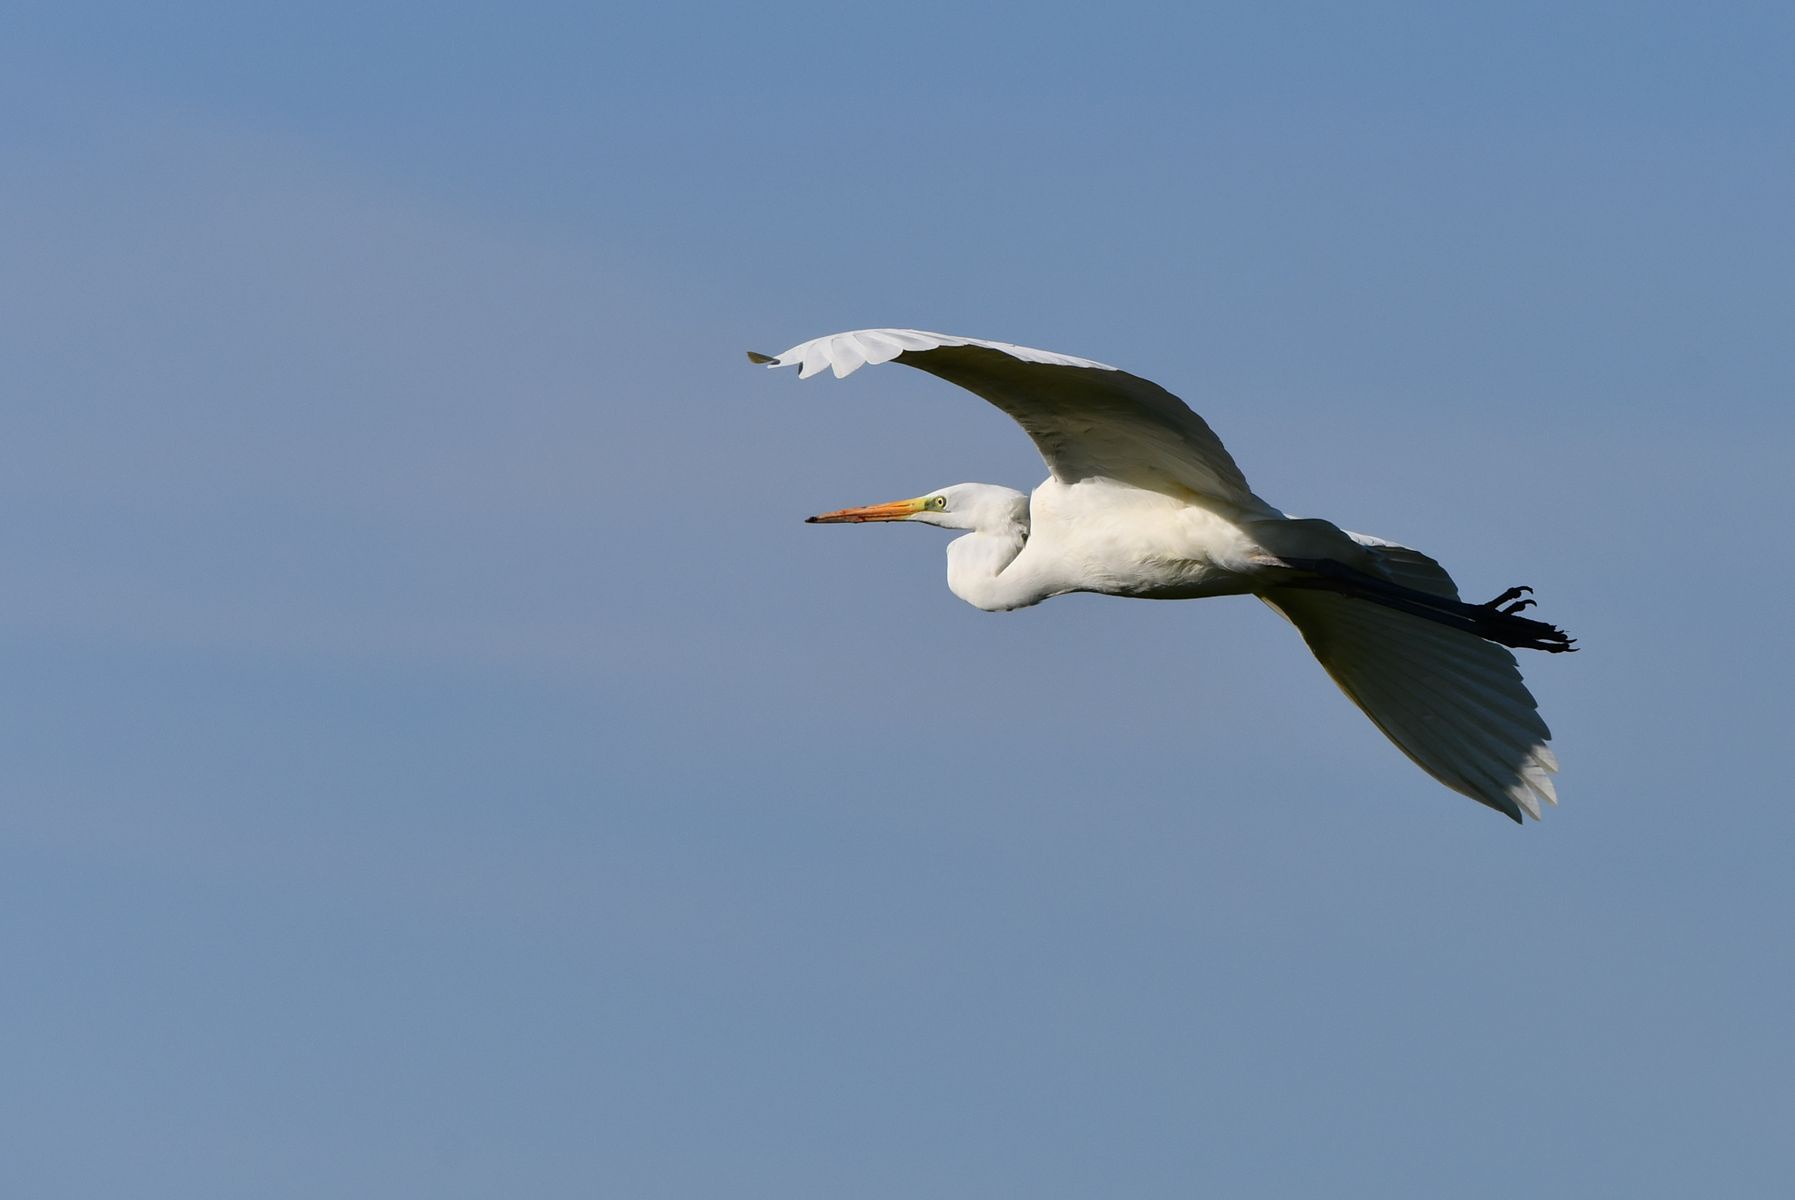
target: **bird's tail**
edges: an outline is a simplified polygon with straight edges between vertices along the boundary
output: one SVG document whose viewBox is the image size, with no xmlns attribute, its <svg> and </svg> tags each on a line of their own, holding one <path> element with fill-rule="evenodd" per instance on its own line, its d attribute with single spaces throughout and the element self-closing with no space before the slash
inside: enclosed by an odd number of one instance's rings
<svg viewBox="0 0 1795 1200">
<path fill-rule="evenodd" d="M 1547 744 L 1551 736 L 1509 650 L 1477 635 L 1368 598 L 1303 587 L 1269 588 L 1260 598 L 1294 624 L 1325 669 L 1351 700 L 1415 763 L 1445 785 L 1520 821 L 1523 815 L 1540 817 L 1540 802 L 1557 803 L 1551 776 L 1558 764 Z M 1456 599 L 1456 588 L 1439 564 L 1416 551 L 1355 536 L 1376 558 L 1388 577 L 1405 587 Z"/>
</svg>

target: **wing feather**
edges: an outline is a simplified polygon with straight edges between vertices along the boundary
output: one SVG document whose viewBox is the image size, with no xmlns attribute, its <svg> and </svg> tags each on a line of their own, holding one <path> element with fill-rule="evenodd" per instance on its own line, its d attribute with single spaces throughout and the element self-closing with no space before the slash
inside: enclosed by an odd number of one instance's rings
<svg viewBox="0 0 1795 1200">
<path fill-rule="evenodd" d="M 770 367 L 798 365 L 803 379 L 829 368 L 839 379 L 867 364 L 897 360 L 971 390 L 1013 418 L 1033 440 L 1055 478 L 1068 484 L 1089 478 L 1107 478 L 1174 495 L 1195 494 L 1257 511 L 1270 510 L 1250 489 L 1241 471 L 1206 422 L 1178 398 L 1155 383 L 1096 361 L 1003 343 L 908 329 L 876 329 L 840 333 L 801 343 L 767 362 Z"/>
<path fill-rule="evenodd" d="M 1319 591 L 1278 588 L 1260 597 L 1295 624 L 1325 669 L 1345 693 L 1408 757 L 1440 782 L 1519 821 L 1524 815 L 1539 819 L 1542 803 L 1557 803 L 1550 775 L 1558 765 L 1546 744 L 1551 737 L 1509 651 L 1498 644 L 1360 599 Z"/>
</svg>

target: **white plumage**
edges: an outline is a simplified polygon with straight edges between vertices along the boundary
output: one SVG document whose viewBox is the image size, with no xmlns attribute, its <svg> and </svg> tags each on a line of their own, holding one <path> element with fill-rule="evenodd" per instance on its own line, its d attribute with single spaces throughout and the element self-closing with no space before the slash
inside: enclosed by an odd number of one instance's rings
<svg viewBox="0 0 1795 1200">
<path fill-rule="evenodd" d="M 1325 520 L 1291 518 L 1257 496 L 1203 418 L 1158 384 L 1091 360 L 1003 343 L 904 329 L 843 332 L 799 344 L 779 356 L 749 355 L 770 367 L 798 365 L 803 379 L 828 369 L 841 379 L 864 365 L 898 361 L 963 386 L 1010 415 L 1035 442 L 1052 475 L 1030 495 L 989 484 L 960 484 L 912 499 L 824 513 L 813 522 L 908 521 L 967 531 L 949 547 L 949 586 L 958 596 L 987 611 L 1013 609 L 1076 590 L 1162 600 L 1251 593 L 1292 621 L 1335 682 L 1406 755 L 1441 783 L 1515 818 L 1540 816 L 1540 801 L 1555 803 L 1550 735 L 1506 645 L 1560 652 L 1574 647 L 1555 627 L 1520 616 L 1519 588 L 1486 605 L 1466 604 L 1440 564 L 1412 548 L 1341 530 Z"/>
</svg>

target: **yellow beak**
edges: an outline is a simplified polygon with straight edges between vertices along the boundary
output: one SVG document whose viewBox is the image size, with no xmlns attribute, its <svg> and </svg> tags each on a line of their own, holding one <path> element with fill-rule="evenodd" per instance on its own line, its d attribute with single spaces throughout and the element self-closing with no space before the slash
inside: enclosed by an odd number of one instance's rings
<svg viewBox="0 0 1795 1200">
<path fill-rule="evenodd" d="M 926 503 L 926 498 L 916 498 L 834 511 L 806 518 L 806 523 L 854 523 L 878 521 L 899 521 L 923 510 Z"/>
</svg>

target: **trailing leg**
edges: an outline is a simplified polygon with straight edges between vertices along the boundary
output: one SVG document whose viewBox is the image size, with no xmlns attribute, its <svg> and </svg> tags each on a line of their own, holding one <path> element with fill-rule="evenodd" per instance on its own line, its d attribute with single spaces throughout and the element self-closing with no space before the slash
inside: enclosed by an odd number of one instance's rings
<svg viewBox="0 0 1795 1200">
<path fill-rule="evenodd" d="M 1464 631 L 1511 648 L 1532 649 L 1555 653 L 1575 651 L 1575 641 L 1557 627 L 1518 614 L 1536 602 L 1523 596 L 1533 590 L 1525 586 L 1512 587 L 1486 604 L 1474 604 L 1393 583 L 1331 559 L 1280 559 L 1278 564 L 1300 573 L 1293 578 L 1279 580 L 1279 586 L 1322 590 L 1356 598 Z"/>
</svg>

